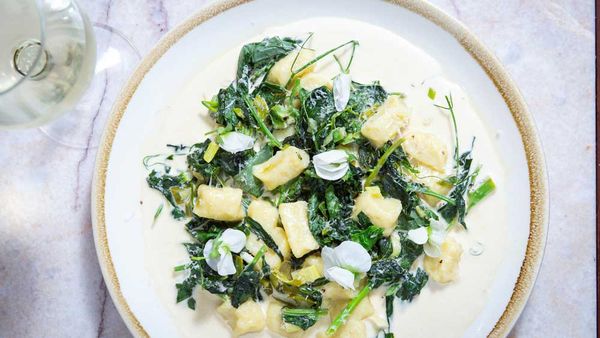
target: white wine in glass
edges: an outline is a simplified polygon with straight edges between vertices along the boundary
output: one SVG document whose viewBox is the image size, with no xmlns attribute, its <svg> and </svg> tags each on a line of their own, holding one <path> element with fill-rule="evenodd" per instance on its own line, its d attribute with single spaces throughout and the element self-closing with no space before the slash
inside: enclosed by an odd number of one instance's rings
<svg viewBox="0 0 600 338">
<path fill-rule="evenodd" d="M 92 24 L 74 0 L 0 0 L 0 129 L 12 129 L 45 126 L 39 129 L 54 140 L 65 145 L 80 148 L 96 146 L 99 132 L 94 126 L 102 127 L 105 116 L 98 116 L 101 109 L 106 116 L 108 110 L 106 97 L 109 78 L 119 86 L 139 59 L 139 54 L 123 34 L 104 24 Z M 103 88 L 96 89 L 93 82 L 97 77 Z M 64 114 L 65 116 L 49 125 L 46 124 Z M 98 93 L 102 92 L 102 100 L 94 100 Z M 102 38 L 97 45 L 96 34 Z M 99 107 L 92 107 L 89 102 L 93 102 Z"/>
</svg>

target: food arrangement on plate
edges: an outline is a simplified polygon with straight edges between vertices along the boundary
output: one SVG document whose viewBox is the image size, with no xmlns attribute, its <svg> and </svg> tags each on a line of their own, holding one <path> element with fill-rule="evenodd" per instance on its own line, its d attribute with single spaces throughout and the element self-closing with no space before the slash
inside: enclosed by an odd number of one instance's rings
<svg viewBox="0 0 600 338">
<path fill-rule="evenodd" d="M 216 310 L 236 335 L 266 330 L 283 336 L 366 337 L 368 332 L 387 337 L 403 334 L 391 329 L 396 307 L 412 302 L 429 283 L 443 288 L 460 277 L 461 259 L 468 249 L 475 257 L 483 252 L 482 244 L 466 249 L 455 236 L 479 225 L 467 222 L 467 214 L 496 189 L 494 180 L 480 169 L 474 136 L 470 142 L 460 142 L 456 108 L 451 91 L 422 83 L 408 93 L 394 88 L 385 88 L 375 79 L 360 84 L 353 76 L 353 65 L 360 56 L 361 41 L 350 40 L 319 51 L 310 46 L 317 33 L 301 38 L 273 36 L 243 45 L 238 56 L 235 80 L 202 103 L 217 126 L 193 144 L 169 145 L 169 153 L 147 155 L 142 162 L 148 171 L 147 184 L 164 195 L 169 207 L 162 205 L 155 211 L 154 220 L 157 224 L 167 211 L 189 232 L 189 241 L 184 244 L 190 259 L 174 268 L 179 282 L 172 287 L 173 300 L 185 303 L 192 310 L 204 306 L 195 295 L 202 289 L 223 301 Z M 426 123 L 415 123 L 411 94 L 437 112 L 450 129 L 450 143 Z M 318 70 L 322 62 L 338 69 L 333 78 Z"/>
</svg>

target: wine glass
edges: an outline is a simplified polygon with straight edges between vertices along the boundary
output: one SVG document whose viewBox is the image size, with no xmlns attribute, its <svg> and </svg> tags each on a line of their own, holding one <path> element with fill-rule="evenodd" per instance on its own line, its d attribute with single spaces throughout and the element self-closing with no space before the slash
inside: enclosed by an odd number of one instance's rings
<svg viewBox="0 0 600 338">
<path fill-rule="evenodd" d="M 78 148 L 96 147 L 109 111 L 121 85 L 140 59 L 139 53 L 122 33 L 111 27 L 100 23 L 92 24 L 74 0 L 0 0 L 0 129 L 12 129 L 38 127 L 41 132 L 62 145 Z"/>
</svg>

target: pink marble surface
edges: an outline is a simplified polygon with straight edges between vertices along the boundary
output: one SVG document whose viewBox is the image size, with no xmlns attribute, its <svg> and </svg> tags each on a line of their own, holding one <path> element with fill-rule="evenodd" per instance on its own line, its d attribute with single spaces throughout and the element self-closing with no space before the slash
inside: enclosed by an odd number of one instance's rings
<svg viewBox="0 0 600 338">
<path fill-rule="evenodd" d="M 537 284 L 525 311 L 511 335 L 515 337 L 594 337 L 596 330 L 595 273 L 596 259 L 595 253 L 594 86 L 594 1 L 544 0 L 435 0 L 431 1 L 463 22 L 501 59 L 521 90 L 537 122 L 545 150 L 550 180 L 551 205 L 549 234 L 545 257 Z M 130 336 L 106 291 L 96 258 L 90 219 L 90 185 L 96 150 L 78 150 L 57 145 L 38 130 L 0 132 L 0 162 L 2 166 L 0 183 L 0 337 L 125 337 Z M 81 4 L 93 21 L 107 23 L 126 33 L 143 55 L 170 29 L 209 2 L 202 0 L 127 0 L 80 0 Z"/>
</svg>

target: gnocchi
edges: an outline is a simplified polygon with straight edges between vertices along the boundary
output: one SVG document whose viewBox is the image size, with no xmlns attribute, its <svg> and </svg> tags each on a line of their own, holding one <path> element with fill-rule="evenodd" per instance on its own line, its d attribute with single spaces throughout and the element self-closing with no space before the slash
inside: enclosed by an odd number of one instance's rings
<svg viewBox="0 0 600 338">
<path fill-rule="evenodd" d="M 423 264 L 425 270 L 433 280 L 439 283 L 448 283 L 457 279 L 459 268 L 459 264 L 463 250 L 461 245 L 457 241 L 449 237 L 441 244 L 441 257 L 433 257 L 425 256 Z"/>
<path fill-rule="evenodd" d="M 197 192 L 197 200 L 192 212 L 200 217 L 208 218 L 223 221 L 237 221 L 242 219 L 246 216 L 242 205 L 242 190 L 240 189 L 227 187 L 219 188 L 206 185 L 199 185 Z"/>
<path fill-rule="evenodd" d="M 410 158 L 416 162 L 439 172 L 444 172 L 445 167 L 447 162 L 448 152 L 446 145 L 440 138 L 433 134 L 422 132 L 414 131 L 408 133 L 405 140 L 402 145 L 403 148 Z"/>
<path fill-rule="evenodd" d="M 383 229 L 385 236 L 389 236 L 392 233 L 396 226 L 398 218 L 402 210 L 402 205 L 401 201 L 393 198 L 384 198 L 379 187 L 368 187 L 355 199 L 355 204 L 353 208 L 352 216 L 355 220 L 360 212 L 362 212 L 366 215 L 373 224 Z"/>
<path fill-rule="evenodd" d="M 217 311 L 230 326 L 235 336 L 239 336 L 245 333 L 262 331 L 265 327 L 266 321 L 265 315 L 260 305 L 254 301 L 247 301 L 240 305 L 237 309 L 232 306 L 228 300 L 217 308 Z"/>
<path fill-rule="evenodd" d="M 386 142 L 394 139 L 408 126 L 409 120 L 407 107 L 398 95 L 391 95 L 386 100 L 377 110 L 375 114 L 368 118 L 368 119 L 361 128 L 361 134 L 370 141 L 373 146 L 377 148 L 383 146 Z"/>
<path fill-rule="evenodd" d="M 319 338 L 366 338 L 367 336 L 366 326 L 364 321 L 354 320 L 355 319 L 350 319 L 332 335 L 328 335 L 324 332 L 319 333 L 317 336 Z"/>
<path fill-rule="evenodd" d="M 299 258 L 310 252 L 319 248 L 318 244 L 310 231 L 308 221 L 308 204 L 304 201 L 297 201 L 299 202 L 287 203 L 282 203 L 279 207 L 280 218 L 286 233 L 291 250 L 295 257 Z"/>
<path fill-rule="evenodd" d="M 268 190 L 272 190 L 283 184 L 284 184 L 301 174 L 308 166 L 310 161 L 310 157 L 305 151 L 292 146 L 291 146 L 279 151 L 275 155 L 265 162 L 253 167 L 252 171 L 254 176 L 258 178 L 265 186 Z"/>
<path fill-rule="evenodd" d="M 333 86 L 330 80 L 321 74 L 317 73 L 311 73 L 304 76 L 300 79 L 300 86 L 306 90 L 311 91 L 315 89 L 320 87 L 325 86 L 332 91 Z"/>
<path fill-rule="evenodd" d="M 268 329 L 273 332 L 285 337 L 294 337 L 299 335 L 297 333 L 301 331 L 299 327 L 292 325 L 283 322 L 281 312 L 284 307 L 285 306 L 281 303 L 272 299 L 269 303 L 267 310 L 266 323 Z"/>
<path fill-rule="evenodd" d="M 273 65 L 266 78 L 267 82 L 273 83 L 285 87 L 292 76 L 292 66 L 294 71 L 296 71 L 308 63 L 315 58 L 316 53 L 314 50 L 302 48 L 298 53 L 291 53 L 284 57 Z M 296 77 L 301 77 L 310 72 L 314 69 L 315 65 L 313 64 L 300 72 Z"/>
<path fill-rule="evenodd" d="M 279 222 L 279 218 L 278 209 L 265 200 L 253 200 L 248 207 L 248 216 L 257 221 L 272 238 L 276 243 L 284 258 L 291 258 L 291 250 L 284 229 L 278 226 Z"/>
</svg>

